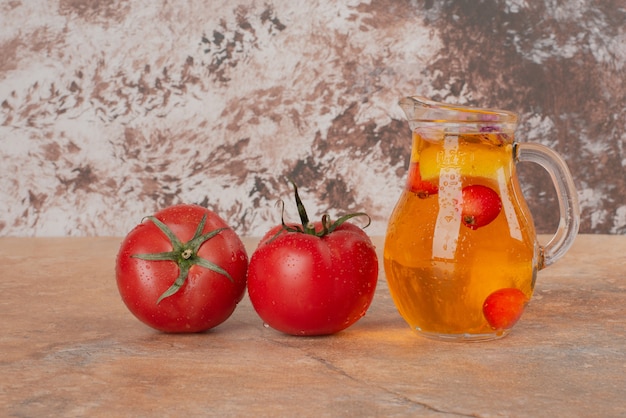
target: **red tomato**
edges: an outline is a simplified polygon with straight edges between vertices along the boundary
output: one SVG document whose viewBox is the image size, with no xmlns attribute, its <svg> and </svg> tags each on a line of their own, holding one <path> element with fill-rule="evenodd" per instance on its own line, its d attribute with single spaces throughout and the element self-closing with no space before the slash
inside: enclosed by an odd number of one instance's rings
<svg viewBox="0 0 626 418">
<path fill-rule="evenodd" d="M 481 185 L 472 185 L 462 188 L 462 211 L 461 216 L 463 224 L 474 230 L 486 225 L 492 222 L 497 217 L 501 210 L 502 204 L 501 200 L 497 192 L 487 186 Z"/>
<path fill-rule="evenodd" d="M 483 305 L 483 313 L 486 319 L 492 328 L 496 330 L 509 329 L 518 321 L 522 314 L 528 300 L 526 296 L 521 290 L 514 288 L 504 288 L 491 293 L 486 299 Z"/>
<path fill-rule="evenodd" d="M 248 273 L 248 293 L 254 308 L 266 324 L 279 331 L 294 335 L 324 335 L 336 333 L 352 325 L 365 314 L 373 299 L 378 277 L 378 263 L 375 249 L 365 231 L 353 224 L 344 222 L 328 235 L 320 237 L 302 232 L 282 232 L 276 237 L 282 226 L 275 227 L 266 234 L 251 258 Z M 315 222 L 315 229 L 319 232 L 322 228 L 321 222 Z"/>
<path fill-rule="evenodd" d="M 438 186 L 430 182 L 422 180 L 419 167 L 419 163 L 413 162 L 410 164 L 409 171 L 407 181 L 407 188 L 412 192 L 417 194 L 420 198 L 424 198 L 438 193 Z"/>
<path fill-rule="evenodd" d="M 207 330 L 220 324 L 230 317 L 245 291 L 248 260 L 244 245 L 238 236 L 217 214 L 203 207 L 194 205 L 178 205 L 164 209 L 135 227 L 122 242 L 116 261 L 116 274 L 118 289 L 123 301 L 131 312 L 144 323 L 158 330 L 166 332 L 198 332 Z"/>
<path fill-rule="evenodd" d="M 321 222 L 310 223 L 296 186 L 292 181 L 295 192 L 295 199 L 302 224 L 282 224 L 271 229 L 261 240 L 258 247 L 251 257 L 248 273 L 248 293 L 254 308 L 266 324 L 279 331 L 294 335 L 324 335 L 336 333 L 352 325 L 365 314 L 373 299 L 378 277 L 378 261 L 374 246 L 365 231 L 346 220 L 356 216 L 367 216 L 364 212 L 346 215 L 332 223 L 325 214 Z"/>
</svg>

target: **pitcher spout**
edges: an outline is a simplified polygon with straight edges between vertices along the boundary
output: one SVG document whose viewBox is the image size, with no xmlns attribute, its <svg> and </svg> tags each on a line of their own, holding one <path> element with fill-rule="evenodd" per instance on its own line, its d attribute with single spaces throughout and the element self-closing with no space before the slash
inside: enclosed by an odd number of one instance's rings
<svg viewBox="0 0 626 418">
<path fill-rule="evenodd" d="M 451 105 L 434 101 L 424 97 L 418 96 L 409 96 L 401 99 L 398 103 L 403 110 L 412 130 L 416 129 L 420 125 L 444 124 L 463 125 L 467 128 L 475 127 L 479 125 L 485 126 L 490 124 L 495 125 L 504 130 L 514 130 L 517 123 L 517 115 L 512 112 L 495 109 L 480 108 L 458 105 Z"/>
<path fill-rule="evenodd" d="M 409 96 L 401 99 L 398 103 L 403 110 L 408 121 L 432 119 L 431 115 L 434 110 L 438 108 L 440 104 L 424 97 L 418 96 Z"/>
</svg>

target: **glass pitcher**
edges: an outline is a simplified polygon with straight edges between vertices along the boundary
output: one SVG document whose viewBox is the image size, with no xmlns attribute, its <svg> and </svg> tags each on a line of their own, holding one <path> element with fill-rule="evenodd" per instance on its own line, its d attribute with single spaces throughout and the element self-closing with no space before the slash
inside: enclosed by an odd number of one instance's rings
<svg viewBox="0 0 626 418">
<path fill-rule="evenodd" d="M 578 231 L 579 213 L 576 189 L 566 164 L 554 151 L 540 144 L 522 143 L 514 141 L 514 132 L 517 122 L 516 114 L 506 111 L 442 104 L 420 97 L 406 97 L 399 102 L 407 117 L 412 133 L 412 150 L 406 185 L 389 220 L 384 249 L 384 266 L 391 295 L 402 317 L 419 334 L 436 339 L 469 341 L 490 340 L 505 336 L 522 314 L 533 293 L 537 272 L 558 260 L 571 246 Z M 531 215 L 523 197 L 516 174 L 516 163 L 521 161 L 536 162 L 550 173 L 559 199 L 560 222 L 554 237 L 544 247 L 538 243 Z"/>
</svg>

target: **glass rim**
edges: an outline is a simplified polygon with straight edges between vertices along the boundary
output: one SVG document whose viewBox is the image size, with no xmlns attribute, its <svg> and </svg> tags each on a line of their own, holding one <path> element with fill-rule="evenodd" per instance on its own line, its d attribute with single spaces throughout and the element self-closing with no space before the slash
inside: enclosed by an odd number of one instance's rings
<svg viewBox="0 0 626 418">
<path fill-rule="evenodd" d="M 405 113 L 409 121 L 416 122 L 447 123 L 472 124 L 498 124 L 513 125 L 517 124 L 518 117 L 516 113 L 504 110 L 492 108 L 484 108 L 461 105 L 456 105 L 438 102 L 421 96 L 408 96 L 401 99 L 398 103 Z"/>
</svg>

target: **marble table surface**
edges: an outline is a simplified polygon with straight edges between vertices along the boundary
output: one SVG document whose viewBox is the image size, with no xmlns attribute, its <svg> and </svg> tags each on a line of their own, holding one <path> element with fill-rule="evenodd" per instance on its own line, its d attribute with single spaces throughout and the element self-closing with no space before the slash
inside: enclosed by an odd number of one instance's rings
<svg viewBox="0 0 626 418">
<path fill-rule="evenodd" d="M 328 337 L 309 338 L 286 336 L 264 326 L 246 296 L 230 319 L 210 332 L 191 335 L 163 335 L 136 321 L 121 302 L 115 285 L 114 262 L 121 238 L 0 238 L 0 415 L 22 417 L 57 416 L 403 416 L 533 416 L 626 416 L 626 235 L 581 235 L 563 260 L 540 272 L 535 294 L 524 315 L 511 334 L 502 340 L 484 343 L 452 343 L 432 341 L 413 334 L 396 311 L 382 275 L 369 313 L 347 331 Z M 245 239 L 250 252 L 257 240 Z M 380 252 L 383 238 L 373 238 Z"/>
</svg>

